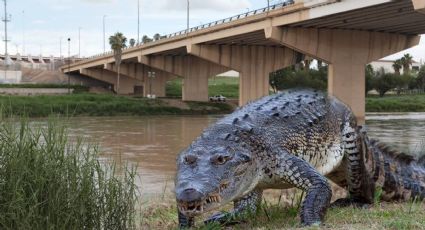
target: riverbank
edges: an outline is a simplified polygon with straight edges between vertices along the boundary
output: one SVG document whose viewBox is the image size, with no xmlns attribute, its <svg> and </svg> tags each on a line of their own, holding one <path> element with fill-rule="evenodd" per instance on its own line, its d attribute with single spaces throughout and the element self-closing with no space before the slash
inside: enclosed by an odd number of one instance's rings
<svg viewBox="0 0 425 230">
<path fill-rule="evenodd" d="M 83 93 L 81 94 L 49 96 L 0 96 L 0 104 L 3 115 L 12 115 L 34 117 L 46 117 L 52 114 L 57 114 L 69 116 L 129 116 L 152 115 L 191 115 L 214 114 L 224 114 L 232 112 L 234 108 L 231 104 L 225 103 L 191 102 L 182 102 L 177 99 L 151 99 L 100 94 L 89 94 Z"/>
<path fill-rule="evenodd" d="M 238 99 L 239 95 L 239 78 L 231 77 L 213 77 L 208 80 L 208 92 L 209 96 L 222 95 L 230 99 Z M 167 97 L 176 97 L 181 98 L 182 94 L 182 79 L 174 79 L 174 80 L 167 82 L 166 89 L 166 93 Z"/>
<path fill-rule="evenodd" d="M 425 220 L 423 217 L 425 214 L 425 202 L 390 203 L 381 203 L 379 202 L 369 208 L 355 208 L 353 207 L 328 209 L 324 225 L 312 229 L 352 229 L 356 230 L 371 229 L 425 229 Z M 305 229 L 300 225 L 299 210 L 299 201 L 297 197 L 292 204 L 284 204 L 266 194 L 263 204 L 257 213 L 245 219 L 238 224 L 232 225 L 231 229 L 239 230 L 246 229 Z M 176 208 L 172 199 L 159 199 L 153 203 L 146 205 L 143 209 L 143 216 L 142 227 L 146 229 L 177 229 L 177 217 Z M 220 225 L 203 225 L 202 220 L 208 217 L 208 214 L 201 218 L 197 218 L 196 229 L 221 229 Z M 232 208 L 229 204 L 227 208 Z"/>
<path fill-rule="evenodd" d="M 369 112 L 425 112 L 425 94 L 420 95 L 405 95 L 395 96 L 397 95 L 380 97 L 375 96 L 371 96 L 367 97 L 366 102 L 366 111 Z"/>
</svg>

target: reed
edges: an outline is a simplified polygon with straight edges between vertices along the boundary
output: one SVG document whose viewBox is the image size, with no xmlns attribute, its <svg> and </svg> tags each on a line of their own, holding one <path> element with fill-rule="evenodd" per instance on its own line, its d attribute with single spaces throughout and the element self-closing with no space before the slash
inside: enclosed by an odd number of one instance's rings
<svg viewBox="0 0 425 230">
<path fill-rule="evenodd" d="M 0 229 L 134 229 L 136 225 L 136 210 L 138 198 L 137 188 L 135 184 L 136 167 L 128 165 L 118 169 L 114 163 L 99 160 L 96 146 L 84 143 L 80 138 L 70 141 L 65 127 L 52 119 L 46 124 L 35 127 L 24 120 L 5 119 L 1 117 L 0 124 Z"/>
</svg>

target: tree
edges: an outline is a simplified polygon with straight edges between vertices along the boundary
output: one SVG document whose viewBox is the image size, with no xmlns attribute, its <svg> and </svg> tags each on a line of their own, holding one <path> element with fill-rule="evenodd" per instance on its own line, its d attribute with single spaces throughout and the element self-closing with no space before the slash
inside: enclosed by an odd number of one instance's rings
<svg viewBox="0 0 425 230">
<path fill-rule="evenodd" d="M 403 67 L 403 73 L 406 74 L 410 74 L 410 69 L 413 63 L 413 58 L 410 54 L 406 54 L 400 59 L 401 61 L 401 63 Z"/>
<path fill-rule="evenodd" d="M 420 69 L 418 75 L 416 79 L 417 87 L 421 89 L 425 90 L 425 65 L 423 65 Z"/>
<path fill-rule="evenodd" d="M 130 46 L 130 47 L 134 47 L 136 43 L 136 40 L 133 38 L 131 38 L 129 42 Z"/>
<path fill-rule="evenodd" d="M 117 82 L 116 93 L 119 94 L 120 80 L 120 69 L 122 54 L 122 49 L 126 47 L 127 38 L 121 33 L 119 31 L 112 36 L 110 36 L 109 41 L 110 44 L 114 54 L 115 63 L 117 67 Z"/>
<path fill-rule="evenodd" d="M 376 74 L 373 81 L 374 89 L 377 90 L 381 98 L 382 97 L 385 95 L 386 91 L 387 92 L 395 88 L 396 86 L 396 78 L 395 80 L 396 75 L 395 74 L 387 73 L 385 71 L 382 67 Z"/>
<path fill-rule="evenodd" d="M 295 66 L 285 68 L 272 73 L 269 78 L 270 84 L 274 91 L 300 87 L 306 88 L 310 88 L 322 90 L 326 90 L 327 86 L 327 71 L 321 71 L 313 69 L 307 70 L 296 70 Z"/>
<path fill-rule="evenodd" d="M 145 34 L 142 38 L 142 42 L 145 44 L 154 41 L 146 35 Z"/>
<path fill-rule="evenodd" d="M 156 33 L 153 37 L 154 41 L 157 41 L 161 39 L 161 35 L 158 33 Z"/>
<path fill-rule="evenodd" d="M 373 83 L 374 77 L 375 72 L 374 71 L 373 66 L 370 64 L 368 64 L 365 69 L 366 84 L 365 91 L 366 96 L 370 90 L 371 91 L 374 87 Z"/>
<path fill-rule="evenodd" d="M 403 64 L 401 60 L 402 59 L 399 59 L 395 60 L 392 66 L 396 74 L 399 75 L 401 74 L 400 71 L 403 66 L 402 64 Z"/>
</svg>

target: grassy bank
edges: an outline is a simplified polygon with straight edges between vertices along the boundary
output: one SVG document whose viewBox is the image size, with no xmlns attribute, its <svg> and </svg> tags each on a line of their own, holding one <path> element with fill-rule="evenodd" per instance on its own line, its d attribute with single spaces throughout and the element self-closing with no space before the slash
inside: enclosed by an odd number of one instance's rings
<svg viewBox="0 0 425 230">
<path fill-rule="evenodd" d="M 2 118 L 0 124 L 0 229 L 135 229 L 137 217 L 136 212 L 138 196 L 135 182 L 136 168 L 124 166 L 118 170 L 124 175 L 118 176 L 114 163 L 102 162 L 98 160 L 96 147 L 87 145 L 80 141 L 75 144 L 69 144 L 66 129 L 55 122 L 51 122 L 45 127 L 32 127 L 26 123 Z"/>
<path fill-rule="evenodd" d="M 425 95 L 403 95 L 399 96 L 395 96 L 375 97 L 371 96 L 367 98 L 366 104 L 366 108 L 367 112 L 425 112 Z"/>
<path fill-rule="evenodd" d="M 66 84 L 0 84 L 0 88 L 28 88 L 32 89 L 37 88 L 50 88 L 48 89 L 55 88 L 68 88 L 68 85 Z M 70 85 L 70 89 L 74 89 L 74 93 L 82 93 L 87 92 L 89 91 L 89 87 L 80 85 Z"/>
<path fill-rule="evenodd" d="M 298 205 L 286 205 L 270 202 L 264 203 L 261 208 L 256 214 L 244 219 L 238 225 L 233 225 L 230 229 L 240 230 L 247 229 L 345 229 L 354 229 L 358 230 L 371 229 L 425 229 L 425 203 L 411 202 L 399 204 L 395 203 L 379 203 L 367 209 L 361 209 L 350 207 L 329 209 L 326 217 L 325 224 L 319 227 L 307 228 L 303 228 L 300 224 Z M 147 229 L 177 229 L 177 220 L 176 207 L 171 202 L 163 201 L 157 201 L 156 203 L 144 208 L 143 226 Z M 207 226 L 203 225 L 202 219 L 197 221 L 197 229 L 207 230 L 216 229 L 223 229 L 222 226 L 212 224 Z"/>
<path fill-rule="evenodd" d="M 112 116 L 125 115 L 129 116 L 134 115 L 161 115 L 194 114 L 209 114 L 228 113 L 232 111 L 232 107 L 228 104 L 216 103 L 190 102 L 186 103 L 180 102 L 174 104 L 169 101 L 159 99 L 153 100 L 142 98 L 138 98 L 110 95 L 88 94 L 74 94 L 72 95 L 48 96 L 0 96 L 0 105 L 3 112 L 7 115 L 23 115 L 31 117 L 45 117 L 51 114 L 62 114 L 76 116 Z"/>
<path fill-rule="evenodd" d="M 209 96 L 220 95 L 220 94 L 230 99 L 237 99 L 239 95 L 239 78 L 223 77 L 215 77 L 209 79 L 208 91 Z M 182 97 L 182 79 L 175 79 L 175 80 L 168 82 L 167 81 L 166 92 L 167 97 Z"/>
</svg>

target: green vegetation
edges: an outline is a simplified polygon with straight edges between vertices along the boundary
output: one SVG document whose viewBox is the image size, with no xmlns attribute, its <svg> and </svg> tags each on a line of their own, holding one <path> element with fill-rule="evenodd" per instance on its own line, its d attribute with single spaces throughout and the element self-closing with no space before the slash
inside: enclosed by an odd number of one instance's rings
<svg viewBox="0 0 425 230">
<path fill-rule="evenodd" d="M 3 109 L 3 113 L 7 115 L 23 115 L 31 117 L 46 117 L 52 114 L 60 114 L 76 116 L 78 115 L 93 116 L 106 116 L 129 115 L 165 115 L 188 114 L 203 114 L 228 113 L 232 111 L 231 105 L 219 103 L 199 103 L 195 102 L 185 103 L 181 103 L 185 106 L 180 107 L 169 104 L 167 101 L 159 99 L 154 100 L 142 98 L 138 98 L 110 95 L 86 94 L 74 94 L 72 95 L 46 96 L 34 96 L 30 97 L 24 96 L 0 96 L 0 105 Z"/>
<path fill-rule="evenodd" d="M 394 95 L 395 96 L 375 97 L 368 97 L 366 101 L 366 111 L 369 112 L 425 112 L 425 95 L 402 95 L 398 96 Z"/>
<path fill-rule="evenodd" d="M 208 89 L 209 93 L 209 96 L 219 95 L 220 94 L 230 99 L 237 99 L 239 95 L 239 78 L 225 77 L 215 77 L 210 79 L 209 80 L 209 85 Z M 166 93 L 167 97 L 182 97 L 182 79 L 175 79 L 175 80 L 167 82 Z"/>
<path fill-rule="evenodd" d="M 68 85 L 66 84 L 0 84 L 0 88 L 29 88 L 33 89 L 34 88 L 68 88 Z M 80 85 L 70 85 L 70 88 L 75 90 L 72 92 L 77 93 L 82 93 L 87 92 L 89 91 L 89 87 Z"/>
<path fill-rule="evenodd" d="M 50 121 L 46 127 L 31 127 L 28 123 L 2 118 L 0 124 L 0 229 L 136 229 L 137 188 L 135 184 L 136 168 L 129 166 L 123 166 L 118 174 L 114 163 L 102 162 L 98 160 L 96 147 L 84 144 L 81 140 L 74 144 L 69 144 L 66 129 L 55 122 Z"/>
<path fill-rule="evenodd" d="M 269 81 L 271 86 L 275 92 L 280 90 L 284 90 L 294 88 L 304 87 L 316 89 L 326 91 L 327 87 L 327 69 L 322 67 L 320 70 L 309 69 L 305 68 L 298 70 L 294 67 L 290 67 L 277 71 L 271 74 Z"/>
<path fill-rule="evenodd" d="M 425 214 L 425 203 L 415 202 L 408 202 L 403 204 L 391 203 L 378 203 L 368 208 L 355 208 L 353 207 L 328 209 L 326 217 L 325 224 L 319 227 L 307 228 L 308 229 L 356 229 L 360 230 L 367 229 L 425 229 L 425 220 L 423 217 Z M 230 226 L 233 229 L 303 229 L 300 223 L 298 201 L 292 204 L 283 204 L 278 201 L 271 201 L 270 196 L 266 196 L 262 206 L 256 214 L 242 220 L 238 224 Z M 142 226 L 148 229 L 177 229 L 177 218 L 176 207 L 171 200 L 160 200 L 145 207 L 144 210 Z M 203 225 L 202 220 L 213 213 L 210 213 L 202 218 L 197 220 L 196 229 L 206 230 L 209 229 L 224 229 L 217 224 Z"/>
</svg>

